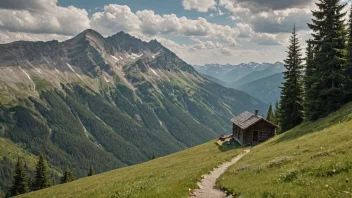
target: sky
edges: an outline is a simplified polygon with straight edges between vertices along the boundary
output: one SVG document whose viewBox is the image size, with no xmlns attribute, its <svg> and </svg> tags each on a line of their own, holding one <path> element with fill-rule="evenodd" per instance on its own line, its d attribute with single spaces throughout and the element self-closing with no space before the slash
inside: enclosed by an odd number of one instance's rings
<svg viewBox="0 0 352 198">
<path fill-rule="evenodd" d="M 312 17 L 311 10 L 316 9 L 315 0 L 163 0 L 37 0 L 0 0 L 0 43 L 7 43 L 19 40 L 41 41 L 56 40 L 63 41 L 72 37 L 89 28 L 94 29 L 106 37 L 123 31 L 141 39 L 147 41 L 155 39 L 174 52 L 181 58 L 190 64 L 201 65 L 214 63 L 223 64 L 235 64 L 251 62 L 273 62 L 285 60 L 289 38 L 295 23 L 302 46 L 306 46 L 304 41 L 310 38 L 310 31 L 307 26 Z M 346 12 L 351 4 L 348 0 L 342 0 L 341 3 L 347 3 Z"/>
</svg>

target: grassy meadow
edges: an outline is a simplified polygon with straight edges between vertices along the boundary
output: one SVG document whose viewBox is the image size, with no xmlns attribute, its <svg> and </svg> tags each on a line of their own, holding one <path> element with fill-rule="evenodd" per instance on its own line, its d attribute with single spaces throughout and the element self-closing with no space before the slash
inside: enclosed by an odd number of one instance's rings
<svg viewBox="0 0 352 198">
<path fill-rule="evenodd" d="M 338 111 L 325 118 L 312 123 L 305 123 L 283 134 L 278 136 L 267 142 L 253 148 L 251 152 L 242 158 L 239 162 L 228 169 L 218 180 L 218 186 L 227 190 L 237 197 L 283 197 L 287 198 L 294 197 L 327 197 L 352 198 L 352 102 Z"/>
<path fill-rule="evenodd" d="M 187 197 L 189 194 L 189 189 L 193 189 L 197 188 L 197 183 L 201 178 L 202 175 L 207 173 L 218 165 L 231 159 L 242 152 L 242 149 L 219 148 L 214 141 L 174 154 L 164 157 L 155 159 L 145 163 L 120 169 L 97 175 L 91 177 L 87 177 L 70 183 L 59 185 L 46 189 L 23 195 L 19 197 L 53 197 L 57 198 L 62 197 L 83 197 L 81 198 L 92 197 L 97 198 L 102 197 L 106 198 L 135 197 L 151 198 L 160 197 L 176 197 L 174 198 Z"/>
</svg>

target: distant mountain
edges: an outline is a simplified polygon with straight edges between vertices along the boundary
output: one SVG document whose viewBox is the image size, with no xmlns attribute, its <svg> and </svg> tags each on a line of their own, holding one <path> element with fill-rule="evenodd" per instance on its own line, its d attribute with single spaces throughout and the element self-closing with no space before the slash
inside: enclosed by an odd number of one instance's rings
<svg viewBox="0 0 352 198">
<path fill-rule="evenodd" d="M 203 76 L 209 80 L 217 83 L 225 87 L 229 87 L 230 89 L 230 85 L 224 81 L 218 79 L 214 77 L 204 74 L 202 74 Z"/>
<path fill-rule="evenodd" d="M 274 74 L 281 73 L 285 71 L 286 71 L 286 69 L 283 64 L 278 64 L 271 67 L 269 67 L 266 69 L 258 71 L 254 71 L 251 73 L 234 82 L 230 84 L 230 87 L 235 88 L 237 88 L 248 83 L 264 78 L 270 76 Z"/>
<path fill-rule="evenodd" d="M 265 112 L 267 105 L 244 92 L 224 87 L 203 77 L 193 68 L 155 40 L 148 42 L 144 42 L 123 32 L 105 38 L 93 30 L 87 30 L 67 41 L 33 42 L 21 41 L 0 45 L 0 138 L 14 146 L 25 150 L 21 152 L 36 155 L 43 153 L 50 165 L 59 173 L 67 167 L 74 169 L 77 176 L 85 176 L 89 166 L 93 166 L 98 173 L 146 161 L 154 155 L 162 156 L 200 144 L 215 138 L 220 134 L 227 134 L 231 132 L 231 117 L 246 110 L 251 111 L 258 109 Z M 12 153 L 5 153 L 11 158 L 3 158 L 0 151 L 0 182 L 0 189 L 7 189 L 12 180 L 13 164 L 17 157 L 16 149 L 11 149 Z"/>
<path fill-rule="evenodd" d="M 269 104 L 270 103 L 275 104 L 275 103 L 280 97 L 280 93 L 281 91 L 279 87 L 284 80 L 283 77 L 283 73 L 279 73 L 254 81 L 250 82 L 246 84 L 239 86 L 238 89 L 248 93 L 249 94 Z"/>
<path fill-rule="evenodd" d="M 252 62 L 247 64 L 243 63 L 238 65 L 234 65 L 226 64 L 228 65 L 212 64 L 207 64 L 203 66 L 194 66 L 195 69 L 199 72 L 215 78 L 230 84 L 233 83 L 250 74 L 257 71 L 261 71 L 273 69 L 274 70 L 278 68 L 283 68 L 284 68 L 283 63 L 279 62 L 273 63 L 258 63 Z M 267 76 L 274 74 L 274 73 L 272 73 Z M 280 71 L 275 72 L 277 73 L 281 71 L 281 69 L 280 70 Z M 256 80 L 258 79 L 253 79 Z"/>
</svg>

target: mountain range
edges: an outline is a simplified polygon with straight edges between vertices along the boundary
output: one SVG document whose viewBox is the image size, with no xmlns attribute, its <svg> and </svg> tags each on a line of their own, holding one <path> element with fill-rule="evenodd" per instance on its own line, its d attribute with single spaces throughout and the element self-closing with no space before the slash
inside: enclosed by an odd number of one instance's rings
<svg viewBox="0 0 352 198">
<path fill-rule="evenodd" d="M 280 95 L 280 87 L 283 80 L 283 73 L 286 69 L 283 63 L 279 62 L 273 63 L 258 63 L 252 62 L 247 64 L 243 63 L 238 65 L 231 65 L 207 64 L 203 66 L 194 66 L 195 69 L 202 74 L 205 78 L 229 88 L 241 90 L 267 103 L 275 103 L 279 99 Z"/>
<path fill-rule="evenodd" d="M 222 134 L 231 134 L 231 118 L 245 110 L 252 111 L 258 109 L 263 112 L 268 108 L 266 104 L 244 92 L 224 87 L 203 77 L 190 65 L 155 40 L 145 42 L 122 32 L 106 38 L 90 28 L 68 41 L 33 42 L 21 41 L 0 45 L 0 141 L 0 148 L 9 145 L 14 148 L 5 153 L 0 152 L 0 180 L 5 181 L 0 183 L 1 189 L 7 190 L 11 182 L 17 150 L 21 150 L 25 160 L 30 156 L 38 156 L 41 152 L 49 162 L 54 178 L 60 175 L 67 166 L 79 177 L 85 176 L 90 165 L 98 173 L 150 160 L 153 155 L 162 156 L 182 150 L 211 140 Z M 30 162 L 26 161 L 29 170 L 33 170 Z"/>
</svg>

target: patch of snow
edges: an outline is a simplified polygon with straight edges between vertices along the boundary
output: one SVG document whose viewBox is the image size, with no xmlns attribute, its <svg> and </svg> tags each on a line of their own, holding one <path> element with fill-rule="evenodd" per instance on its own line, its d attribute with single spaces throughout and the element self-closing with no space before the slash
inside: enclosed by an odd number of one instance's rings
<svg viewBox="0 0 352 198">
<path fill-rule="evenodd" d="M 39 73 L 42 74 L 42 73 L 39 69 L 35 67 L 27 60 L 26 61 L 27 63 Z"/>
<path fill-rule="evenodd" d="M 124 59 L 120 56 L 118 57 L 122 60 Z"/>
<path fill-rule="evenodd" d="M 132 53 L 132 57 L 133 56 L 137 58 L 139 58 L 143 56 L 143 53 L 139 55 Z"/>
<path fill-rule="evenodd" d="M 112 55 L 111 56 L 114 60 L 118 61 L 120 60 L 116 57 Z"/>
<path fill-rule="evenodd" d="M 104 76 L 104 80 L 109 83 L 111 81 L 109 79 Z"/>
<path fill-rule="evenodd" d="M 55 68 L 55 71 L 59 74 L 61 73 Z"/>
<path fill-rule="evenodd" d="M 70 64 L 66 63 L 67 66 L 75 73 L 76 73 L 72 66 Z"/>
<path fill-rule="evenodd" d="M 125 77 L 125 73 L 122 73 L 123 77 L 123 80 L 127 83 L 129 84 L 126 78 Z"/>
<path fill-rule="evenodd" d="M 153 73 L 157 76 L 159 76 L 155 70 L 151 68 L 150 68 Z"/>
<path fill-rule="evenodd" d="M 77 73 L 75 71 L 71 65 L 67 63 L 66 64 L 76 75 L 78 77 L 85 83 L 89 86 L 89 84 Z"/>
<path fill-rule="evenodd" d="M 135 59 L 135 57 L 130 55 L 131 54 L 126 54 L 127 59 L 128 58 Z"/>
<path fill-rule="evenodd" d="M 51 63 L 41 54 L 43 53 L 40 53 L 44 60 L 49 64 Z"/>
<path fill-rule="evenodd" d="M 28 73 L 23 70 L 21 66 L 19 68 L 21 69 L 23 73 L 27 76 L 30 81 L 32 81 L 32 80 Z"/>
</svg>

